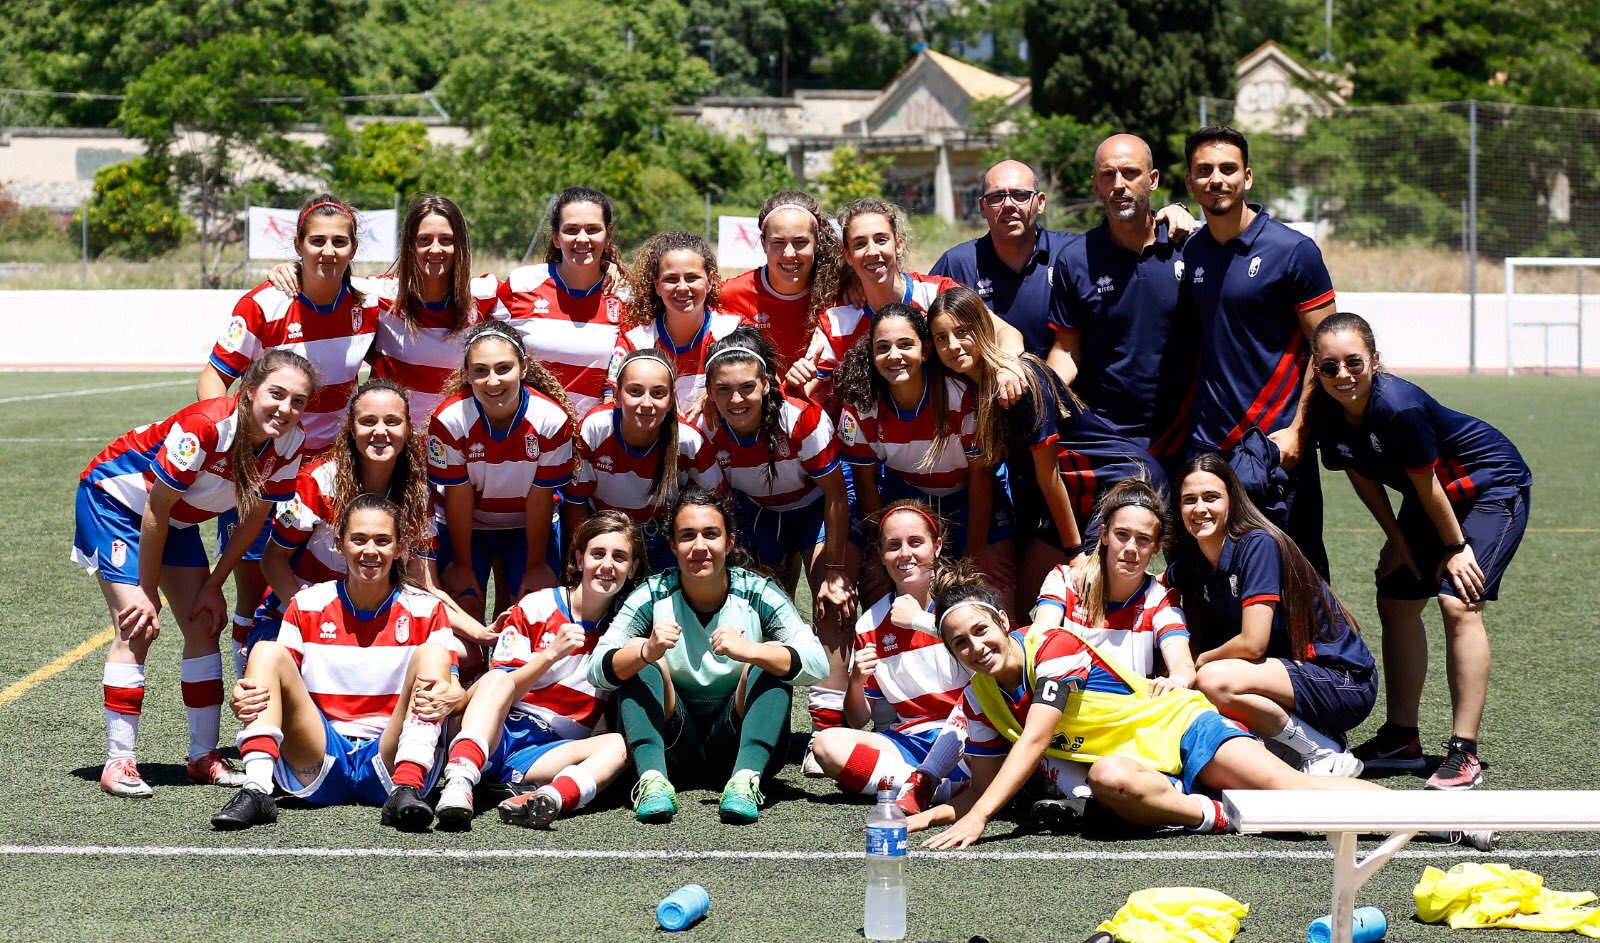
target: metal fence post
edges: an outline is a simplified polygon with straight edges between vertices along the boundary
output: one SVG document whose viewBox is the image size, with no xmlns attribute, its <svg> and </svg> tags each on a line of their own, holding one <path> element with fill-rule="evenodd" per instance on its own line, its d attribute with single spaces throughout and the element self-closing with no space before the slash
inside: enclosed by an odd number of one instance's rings
<svg viewBox="0 0 1600 943">
<path fill-rule="evenodd" d="M 87 290 L 89 241 L 88 236 L 89 223 L 88 216 L 89 199 L 85 196 L 81 205 L 81 290 Z"/>
<path fill-rule="evenodd" d="M 1477 111 L 1477 100 L 1468 100 L 1469 131 L 1468 179 L 1469 304 L 1469 374 L 1477 373 L 1477 341 L 1476 266 L 1478 251 Z M 1509 345 L 1505 353 L 1508 369 L 1511 362 L 1511 352 Z"/>
</svg>

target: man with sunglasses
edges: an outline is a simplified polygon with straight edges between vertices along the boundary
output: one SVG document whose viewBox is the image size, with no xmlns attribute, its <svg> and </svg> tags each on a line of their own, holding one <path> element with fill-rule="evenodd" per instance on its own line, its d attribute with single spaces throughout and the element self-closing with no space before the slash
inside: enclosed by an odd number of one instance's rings
<svg viewBox="0 0 1600 943">
<path fill-rule="evenodd" d="M 1094 194 L 1106 211 L 1106 220 L 1064 249 L 1054 266 L 1054 287 L 1050 326 L 1055 337 L 1049 363 L 1094 412 L 1164 463 L 1177 459 L 1184 442 L 1186 402 L 1194 376 L 1197 334 L 1191 309 L 1182 303 L 1182 237 L 1150 211 L 1151 194 L 1161 179 L 1148 144 L 1136 135 L 1116 134 L 1101 142 L 1095 153 Z"/>
<path fill-rule="evenodd" d="M 1233 128 L 1210 126 L 1191 134 L 1185 143 L 1186 185 L 1202 206 L 1207 225 L 1184 248 L 1184 287 L 1200 328 L 1200 353 L 1189 452 L 1231 452 L 1252 426 L 1266 432 L 1290 481 L 1284 513 L 1273 517 L 1326 580 L 1330 569 L 1322 537 L 1322 497 L 1317 463 L 1308 459 L 1313 445 L 1305 394 L 1315 375 L 1307 366 L 1309 341 L 1322 320 L 1335 312 L 1335 291 L 1319 250 L 1312 240 L 1270 217 L 1261 205 L 1244 201 L 1253 181 L 1246 138 Z"/>
</svg>

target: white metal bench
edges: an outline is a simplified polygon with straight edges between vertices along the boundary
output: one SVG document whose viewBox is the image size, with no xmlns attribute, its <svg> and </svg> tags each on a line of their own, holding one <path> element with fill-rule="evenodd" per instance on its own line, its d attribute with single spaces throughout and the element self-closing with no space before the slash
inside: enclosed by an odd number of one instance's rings
<svg viewBox="0 0 1600 943">
<path fill-rule="evenodd" d="M 1335 851 L 1332 897 L 1333 943 L 1352 943 L 1355 893 L 1412 838 L 1421 833 L 1465 831 L 1600 831 L 1600 791 L 1394 791 L 1386 793 L 1367 791 L 1296 791 L 1225 790 L 1222 797 L 1240 833 L 1324 832 Z M 1358 835 L 1385 832 L 1389 836 L 1363 860 L 1356 861 Z"/>
</svg>

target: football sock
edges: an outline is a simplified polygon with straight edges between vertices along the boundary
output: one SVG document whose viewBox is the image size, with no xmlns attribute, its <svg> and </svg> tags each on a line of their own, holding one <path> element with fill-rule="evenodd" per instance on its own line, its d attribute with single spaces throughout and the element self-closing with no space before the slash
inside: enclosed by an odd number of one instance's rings
<svg viewBox="0 0 1600 943">
<path fill-rule="evenodd" d="M 246 779 L 244 787 L 270 795 L 272 791 L 274 768 L 280 756 L 283 734 L 280 728 L 263 725 L 252 726 L 236 735 Z"/>
<path fill-rule="evenodd" d="M 428 723 L 413 717 L 407 717 L 402 727 L 395 755 L 395 766 L 392 780 L 396 786 L 411 786 L 419 790 L 423 788 L 428 773 L 433 767 L 442 726 L 439 722 Z"/>
<path fill-rule="evenodd" d="M 476 786 L 480 782 L 486 758 L 486 749 L 482 741 L 473 735 L 460 734 L 450 748 L 445 773 L 447 780 L 464 780 L 471 786 Z"/>
<path fill-rule="evenodd" d="M 665 777 L 667 768 L 664 735 L 669 723 L 664 711 L 664 683 L 660 670 L 647 665 L 638 675 L 623 684 L 617 692 L 618 715 L 628 747 L 628 752 L 639 774 L 653 771 Z"/>
<path fill-rule="evenodd" d="M 1270 736 L 1272 740 L 1285 746 L 1302 756 L 1310 756 L 1319 751 L 1338 752 L 1342 749 L 1339 744 L 1294 714 L 1290 714 L 1283 730 Z"/>
<path fill-rule="evenodd" d="M 766 769 L 780 743 L 786 742 L 792 701 L 792 691 L 789 685 L 765 671 L 754 673 L 746 691 L 744 716 L 740 728 L 739 746 L 733 768 L 759 772 Z"/>
<path fill-rule="evenodd" d="M 217 748 L 220 731 L 220 715 L 223 696 L 222 678 L 222 662 L 220 651 L 206 655 L 182 660 L 180 667 L 183 699 L 188 716 L 189 742 L 188 758 L 192 760 L 204 756 Z"/>
<path fill-rule="evenodd" d="M 583 807 L 592 801 L 598 790 L 594 777 L 586 770 L 578 766 L 568 766 L 560 771 L 552 781 L 538 790 L 556 799 L 561 813 L 569 812 Z"/>
<path fill-rule="evenodd" d="M 232 618 L 233 657 L 235 668 L 235 677 L 241 679 L 244 675 L 246 664 L 246 649 L 249 633 L 253 626 L 252 618 L 235 613 Z"/>
<path fill-rule="evenodd" d="M 145 689 L 145 667 L 139 664 L 107 663 L 103 671 L 104 709 L 107 728 L 108 760 L 133 759 Z"/>
</svg>

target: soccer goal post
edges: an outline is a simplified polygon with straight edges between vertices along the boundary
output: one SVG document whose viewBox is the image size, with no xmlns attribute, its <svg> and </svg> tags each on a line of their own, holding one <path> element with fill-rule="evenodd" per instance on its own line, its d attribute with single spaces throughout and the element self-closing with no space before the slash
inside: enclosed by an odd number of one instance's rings
<svg viewBox="0 0 1600 943">
<path fill-rule="evenodd" d="M 1547 374 L 1551 368 L 1552 333 L 1561 350 L 1570 337 L 1576 373 L 1584 373 L 1583 339 L 1585 314 L 1585 269 L 1600 269 L 1600 258 L 1561 258 L 1511 257 L 1504 260 L 1505 282 L 1505 317 L 1506 375 L 1513 375 L 1517 368 L 1515 339 L 1518 329 L 1537 333 L 1535 343 L 1542 352 L 1542 368 Z M 1543 296 L 1547 300 L 1538 319 L 1517 320 L 1517 269 L 1546 269 L 1566 268 L 1575 269 L 1574 293 L 1570 295 L 1523 291 L 1523 298 Z"/>
</svg>

